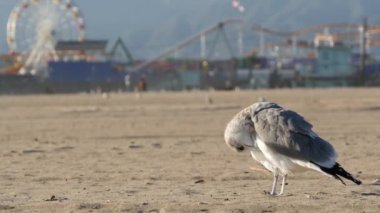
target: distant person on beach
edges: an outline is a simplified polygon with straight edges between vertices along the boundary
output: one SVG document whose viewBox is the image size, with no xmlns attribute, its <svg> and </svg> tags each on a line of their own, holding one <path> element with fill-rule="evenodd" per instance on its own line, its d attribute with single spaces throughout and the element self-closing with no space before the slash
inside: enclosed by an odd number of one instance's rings
<svg viewBox="0 0 380 213">
<path fill-rule="evenodd" d="M 143 92 L 147 90 L 147 85 L 145 77 L 141 77 L 138 83 L 138 91 Z"/>
<path fill-rule="evenodd" d="M 131 79 L 129 74 L 127 74 L 124 79 L 124 81 L 127 91 L 130 91 L 131 89 Z"/>
</svg>

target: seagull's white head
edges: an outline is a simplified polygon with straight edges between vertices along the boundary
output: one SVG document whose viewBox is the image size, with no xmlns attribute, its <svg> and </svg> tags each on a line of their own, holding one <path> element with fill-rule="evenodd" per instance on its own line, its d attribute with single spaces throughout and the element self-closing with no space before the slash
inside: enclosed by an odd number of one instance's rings
<svg viewBox="0 0 380 213">
<path fill-rule="evenodd" d="M 227 125 L 224 134 L 224 138 L 227 145 L 231 148 L 239 152 L 245 151 L 247 147 L 253 147 L 255 144 L 255 133 L 253 123 L 251 119 L 251 108 L 246 108 L 237 114 Z"/>
</svg>

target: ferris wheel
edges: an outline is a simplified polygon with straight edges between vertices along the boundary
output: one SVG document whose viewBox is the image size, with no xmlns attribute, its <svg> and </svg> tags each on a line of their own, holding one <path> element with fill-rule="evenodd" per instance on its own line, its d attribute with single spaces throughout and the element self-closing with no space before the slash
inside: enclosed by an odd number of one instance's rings
<svg viewBox="0 0 380 213">
<path fill-rule="evenodd" d="M 23 64 L 23 68 L 19 70 L 20 74 L 46 75 L 47 71 L 46 67 L 48 61 L 59 59 L 55 50 L 55 46 L 58 41 L 83 41 L 85 38 L 85 21 L 81 14 L 79 9 L 72 0 L 23 0 L 13 8 L 8 20 L 7 27 L 7 41 L 11 55 L 12 54 L 18 55 L 18 62 Z"/>
</svg>

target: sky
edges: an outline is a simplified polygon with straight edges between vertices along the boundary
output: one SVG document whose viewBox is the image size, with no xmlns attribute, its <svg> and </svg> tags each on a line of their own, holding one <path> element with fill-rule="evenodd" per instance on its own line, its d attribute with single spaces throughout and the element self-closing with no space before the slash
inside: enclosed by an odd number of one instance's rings
<svg viewBox="0 0 380 213">
<path fill-rule="evenodd" d="M 211 24 L 215 24 L 221 20 L 232 15 L 239 15 L 239 8 L 232 8 L 231 1 L 250 1 L 248 0 L 165 0 L 73 0 L 79 7 L 86 21 L 86 35 L 87 39 L 106 39 L 112 42 L 116 40 L 119 36 L 123 38 L 129 48 L 133 50 L 135 54 L 140 55 L 147 54 L 146 48 L 154 48 L 156 52 L 168 47 L 207 27 Z M 3 53 L 8 50 L 8 46 L 6 42 L 6 29 L 8 18 L 15 5 L 19 4 L 23 0 L 0 0 L 0 51 Z M 211 11 L 213 14 L 205 20 L 202 16 L 197 17 L 197 12 L 200 11 L 204 14 L 207 13 L 211 5 L 215 5 L 215 1 L 219 8 L 215 11 Z M 226 14 L 221 9 L 228 8 L 230 13 Z M 145 50 L 141 50 L 140 46 L 146 46 Z M 192 26 L 186 26 L 187 22 L 190 22 Z M 173 30 L 173 25 L 179 27 Z"/>
<path fill-rule="evenodd" d="M 127 35 L 134 37 L 139 37 L 139 34 L 133 35 L 132 29 L 135 31 L 142 31 L 145 29 L 149 29 L 156 28 L 161 24 L 163 15 L 168 15 L 168 22 L 171 14 L 162 14 L 155 9 L 159 7 L 166 9 L 176 15 L 176 7 L 180 8 L 182 0 L 162 0 L 158 1 L 154 0 L 74 0 L 75 4 L 78 5 L 86 21 L 86 37 L 90 39 L 105 39 L 116 40 L 118 36 L 127 37 Z M 0 48 L 3 53 L 7 49 L 6 40 L 6 28 L 9 15 L 15 5 L 23 1 L 21 0 L 0 0 Z M 213 2 L 213 0 L 195 0 L 193 4 L 194 6 L 204 4 L 201 2 Z M 224 0 L 224 4 L 230 7 L 232 1 L 228 0 Z M 172 7 L 165 7 L 168 5 L 172 5 Z M 194 14 L 184 14 L 185 16 Z"/>
<path fill-rule="evenodd" d="M 232 8 L 231 4 L 232 0 L 74 0 L 84 15 L 86 22 L 86 34 L 88 39 L 106 39 L 112 41 L 121 36 L 134 54 L 141 56 L 150 52 L 159 52 L 213 24 L 230 17 L 244 17 L 248 20 L 281 30 L 294 30 L 298 27 L 329 22 L 360 22 L 364 14 L 369 14 L 372 22 L 380 22 L 380 16 L 377 11 L 380 5 L 380 0 L 314 0 L 304 4 L 307 0 L 239 0 L 245 7 L 245 12 L 241 13 L 236 9 Z M 22 0 L 0 0 L 0 49 L 3 53 L 7 50 L 6 37 L 6 25 L 11 9 Z"/>
</svg>

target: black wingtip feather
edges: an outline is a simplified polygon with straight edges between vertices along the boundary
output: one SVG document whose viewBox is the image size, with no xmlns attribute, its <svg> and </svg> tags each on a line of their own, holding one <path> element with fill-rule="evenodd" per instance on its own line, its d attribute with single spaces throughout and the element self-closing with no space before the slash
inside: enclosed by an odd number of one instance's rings
<svg viewBox="0 0 380 213">
<path fill-rule="evenodd" d="M 346 185 L 345 182 L 339 177 L 342 177 L 352 181 L 353 182 L 358 185 L 362 184 L 362 181 L 353 177 L 350 173 L 345 170 L 344 169 L 339 163 L 335 163 L 335 165 L 331 168 L 329 168 L 323 167 L 313 162 L 311 163 L 313 163 L 318 166 L 319 166 L 322 171 L 333 176 L 335 178 L 339 180 L 345 185 Z"/>
</svg>

